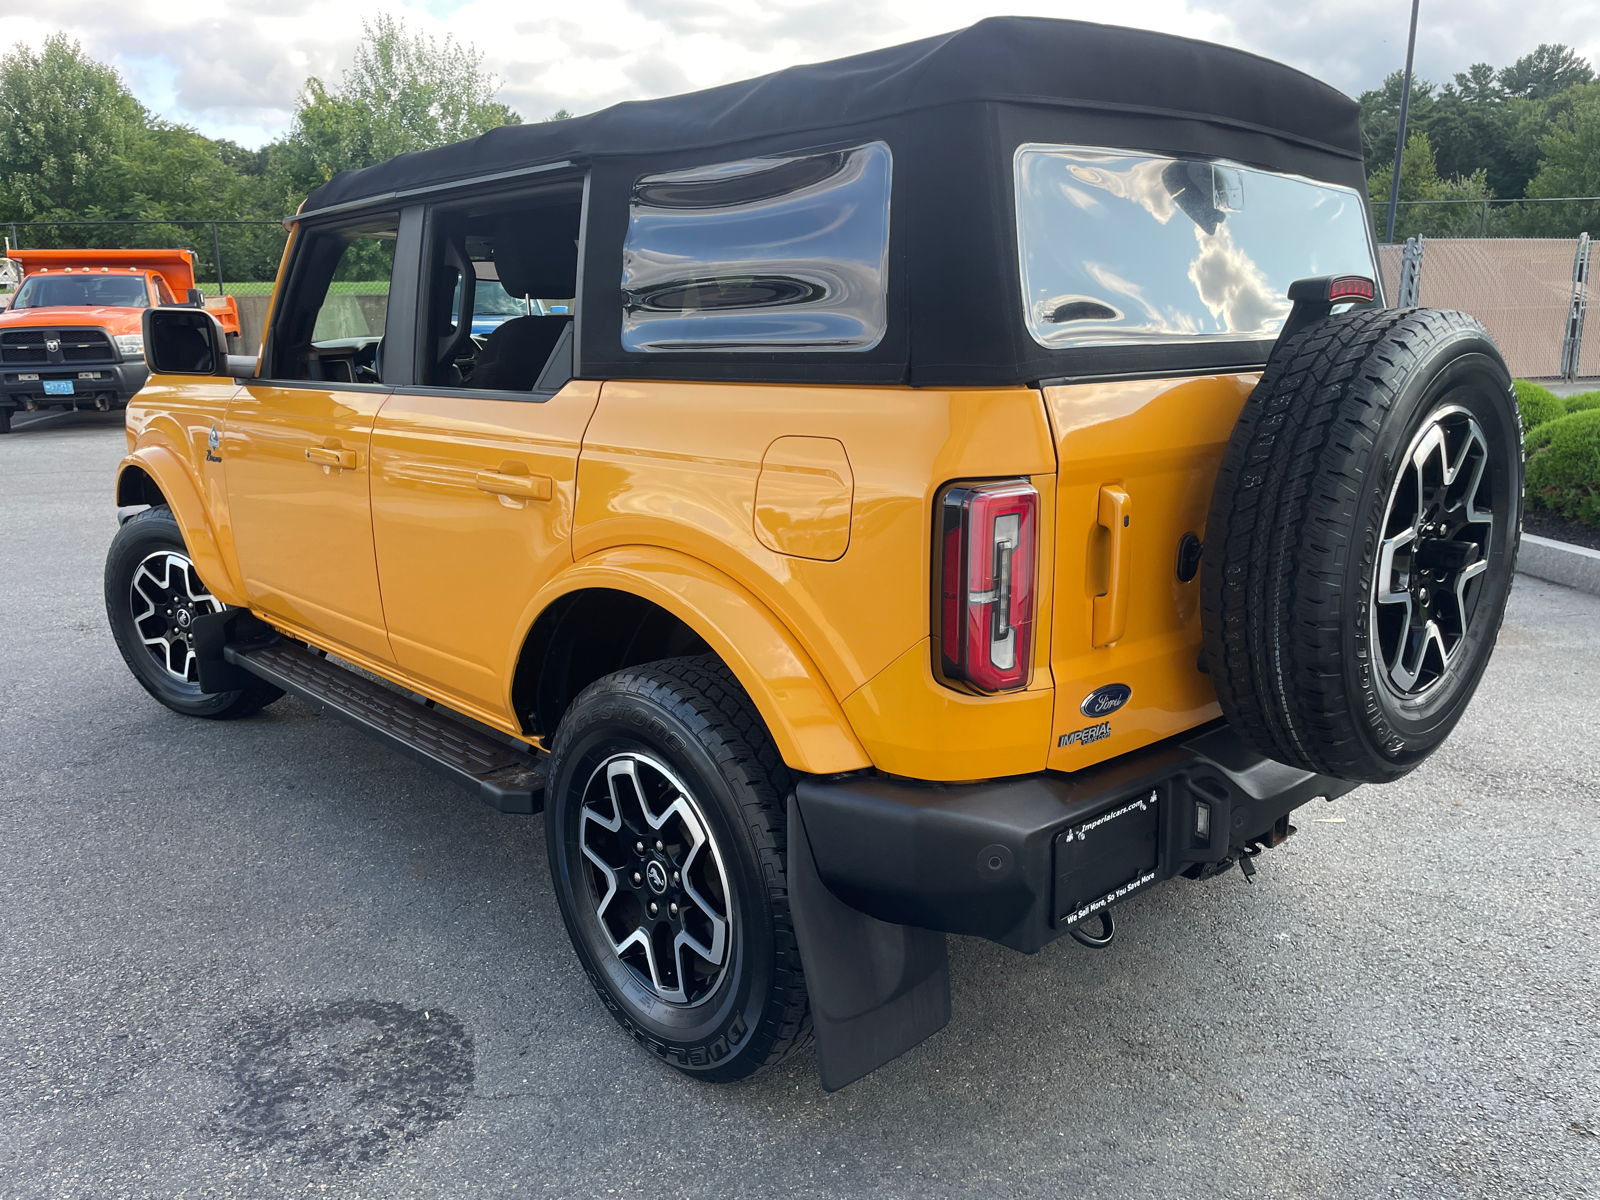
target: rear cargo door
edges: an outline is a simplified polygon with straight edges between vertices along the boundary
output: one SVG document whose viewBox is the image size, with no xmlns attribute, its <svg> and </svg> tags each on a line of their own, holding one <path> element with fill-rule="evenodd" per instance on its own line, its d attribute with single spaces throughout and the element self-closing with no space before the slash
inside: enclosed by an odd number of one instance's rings
<svg viewBox="0 0 1600 1200">
<path fill-rule="evenodd" d="M 1070 384 L 1045 388 L 1046 403 L 1058 449 L 1056 580 L 1051 645 L 1057 695 L 1049 767 L 1072 771 L 1159 740 L 1215 718 L 1220 714 L 1209 679 L 1201 670 L 1200 576 L 1180 579 L 1180 548 L 1186 534 L 1201 540 L 1213 482 L 1227 440 L 1256 375 Z"/>
</svg>

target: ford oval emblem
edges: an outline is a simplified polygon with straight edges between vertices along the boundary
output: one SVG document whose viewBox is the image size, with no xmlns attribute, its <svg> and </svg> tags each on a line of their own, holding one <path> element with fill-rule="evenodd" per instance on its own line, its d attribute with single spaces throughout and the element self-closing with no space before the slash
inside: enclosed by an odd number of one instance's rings
<svg viewBox="0 0 1600 1200">
<path fill-rule="evenodd" d="M 1099 687 L 1086 697 L 1079 708 L 1084 715 L 1092 718 L 1105 716 L 1122 708 L 1131 699 L 1132 689 L 1127 684 L 1115 683 Z"/>
</svg>

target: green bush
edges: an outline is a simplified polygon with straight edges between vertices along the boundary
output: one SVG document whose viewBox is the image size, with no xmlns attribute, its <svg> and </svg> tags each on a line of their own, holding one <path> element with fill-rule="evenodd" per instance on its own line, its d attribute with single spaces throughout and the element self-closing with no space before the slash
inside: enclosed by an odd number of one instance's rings
<svg viewBox="0 0 1600 1200">
<path fill-rule="evenodd" d="M 1548 422 L 1565 415 L 1567 411 L 1560 398 L 1546 388 L 1525 380 L 1515 380 L 1514 385 L 1525 434 Z"/>
<path fill-rule="evenodd" d="M 1568 415 L 1547 423 L 1528 437 L 1527 497 L 1530 504 L 1600 528 L 1600 408 L 1592 408 Z"/>
<path fill-rule="evenodd" d="M 1600 391 L 1593 391 L 1566 398 L 1563 403 L 1567 414 L 1596 409 L 1600 409 Z"/>
</svg>

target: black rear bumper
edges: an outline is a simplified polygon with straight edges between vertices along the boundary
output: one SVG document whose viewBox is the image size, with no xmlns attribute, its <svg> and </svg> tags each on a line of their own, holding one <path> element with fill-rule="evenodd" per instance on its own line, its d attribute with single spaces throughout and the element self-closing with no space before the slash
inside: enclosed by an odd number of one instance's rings
<svg viewBox="0 0 1600 1200">
<path fill-rule="evenodd" d="M 1227 725 L 1221 723 L 1071 775 L 1050 772 L 975 785 L 937 785 L 863 777 L 803 781 L 794 794 L 821 881 L 834 896 L 862 914 L 896 925 L 984 937 L 1020 951 L 1034 952 L 1104 906 L 1107 896 L 1122 898 L 1175 875 L 1221 862 L 1258 841 L 1271 839 L 1282 817 L 1316 797 L 1342 795 L 1357 785 L 1279 764 L 1250 750 Z M 1148 862 L 1129 860 L 1126 881 L 1099 895 L 1088 894 L 1106 883 L 1104 862 L 1094 880 L 1083 880 L 1081 857 L 1061 852 L 1058 839 L 1122 808 L 1154 802 Z M 1196 831 L 1202 805 L 1210 825 L 1208 837 Z"/>
</svg>

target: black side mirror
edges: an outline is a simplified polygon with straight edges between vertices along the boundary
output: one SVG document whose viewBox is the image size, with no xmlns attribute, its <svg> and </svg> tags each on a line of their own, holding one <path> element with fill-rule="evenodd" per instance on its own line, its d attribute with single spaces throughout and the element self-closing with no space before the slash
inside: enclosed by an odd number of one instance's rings
<svg viewBox="0 0 1600 1200">
<path fill-rule="evenodd" d="M 205 305 L 203 293 L 197 288 L 191 288 L 187 290 L 187 302 L 190 306 L 203 309 Z"/>
<path fill-rule="evenodd" d="M 227 375 L 227 350 L 224 332 L 216 318 L 206 311 L 180 307 L 159 307 L 146 310 L 143 315 L 143 335 L 146 357 L 153 374 Z"/>
</svg>

